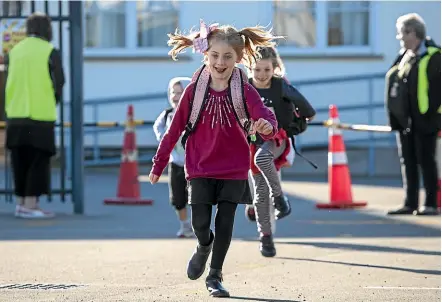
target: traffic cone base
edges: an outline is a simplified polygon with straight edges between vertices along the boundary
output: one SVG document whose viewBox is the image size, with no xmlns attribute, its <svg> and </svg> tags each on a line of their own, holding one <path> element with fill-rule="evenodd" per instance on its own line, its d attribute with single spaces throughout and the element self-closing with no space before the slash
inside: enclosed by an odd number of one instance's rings
<svg viewBox="0 0 442 302">
<path fill-rule="evenodd" d="M 321 209 L 350 209 L 360 207 L 365 207 L 367 204 L 367 202 L 361 202 L 345 201 L 341 201 L 337 200 L 339 201 L 334 201 L 337 203 L 328 203 L 330 204 L 322 203 L 323 204 L 319 203 L 316 204 L 316 208 Z"/>
</svg>

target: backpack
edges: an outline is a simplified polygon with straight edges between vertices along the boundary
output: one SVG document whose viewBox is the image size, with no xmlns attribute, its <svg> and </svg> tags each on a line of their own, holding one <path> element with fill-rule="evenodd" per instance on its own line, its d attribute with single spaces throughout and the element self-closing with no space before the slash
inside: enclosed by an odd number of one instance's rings
<svg viewBox="0 0 442 302">
<path fill-rule="evenodd" d="M 174 109 L 175 108 L 169 107 L 171 108 L 167 108 L 165 111 L 164 120 L 165 123 L 167 123 L 167 119 L 171 112 L 172 113 Z"/>
<path fill-rule="evenodd" d="M 277 119 L 279 128 L 283 128 L 291 142 L 292 147 L 297 155 L 305 160 L 316 169 L 318 168 L 317 165 L 305 157 L 297 150 L 294 136 L 298 135 L 304 132 L 307 128 L 307 122 L 301 115 L 299 111 L 291 101 L 283 98 L 283 93 L 284 81 L 290 85 L 290 83 L 284 78 L 273 77 L 271 85 L 272 92 L 271 92 L 278 101 L 273 103 L 273 107 L 275 111 L 275 115 Z M 249 82 L 252 83 L 252 79 L 249 79 Z"/>
<path fill-rule="evenodd" d="M 211 78 L 210 76 L 210 72 L 204 64 L 194 74 L 192 78 L 192 83 L 195 83 L 193 90 L 193 97 L 190 104 L 191 108 L 187 121 L 183 136 L 182 135 L 181 143 L 184 149 L 188 136 L 195 130 L 201 115 L 201 113 L 207 102 L 207 96 Z M 234 109 L 235 119 L 247 135 L 247 138 L 250 143 L 250 138 L 248 136 L 251 124 L 249 113 L 247 109 L 246 100 L 244 94 L 244 85 L 247 81 L 247 77 L 244 72 L 236 66 L 229 81 L 229 95 L 228 99 Z"/>
<path fill-rule="evenodd" d="M 307 128 L 307 123 L 306 119 L 302 118 L 301 114 L 298 108 L 289 100 L 284 99 L 281 97 L 282 101 L 281 112 L 279 113 L 282 123 L 282 127 L 286 132 L 289 137 L 295 136 L 300 134 L 304 132 Z M 280 88 L 282 94 L 283 86 L 283 80 L 289 85 L 291 85 L 289 81 L 285 78 L 279 79 L 280 84 Z"/>
</svg>

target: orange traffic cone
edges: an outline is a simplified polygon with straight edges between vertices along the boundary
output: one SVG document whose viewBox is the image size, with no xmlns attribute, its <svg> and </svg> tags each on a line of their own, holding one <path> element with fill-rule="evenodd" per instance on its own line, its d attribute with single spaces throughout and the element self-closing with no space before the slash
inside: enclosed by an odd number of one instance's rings
<svg viewBox="0 0 442 302">
<path fill-rule="evenodd" d="M 437 201 L 437 205 L 440 210 L 441 206 L 441 132 L 439 132 L 436 144 L 436 161 L 438 172 L 438 186 Z"/>
<path fill-rule="evenodd" d="M 104 204 L 113 205 L 152 205 L 154 200 L 148 199 L 140 199 L 140 187 L 138 179 L 138 172 L 137 153 L 135 132 L 133 108 L 132 104 L 128 108 L 127 119 L 122 152 L 120 168 L 119 183 L 118 185 L 117 198 L 104 200 Z"/>
<path fill-rule="evenodd" d="M 350 172 L 348 166 L 346 151 L 341 131 L 340 129 L 330 128 L 329 131 L 328 174 L 328 178 L 330 190 L 330 203 L 326 204 L 316 204 L 317 209 L 342 209 L 347 208 L 362 207 L 366 206 L 367 202 L 354 202 L 352 197 L 351 180 Z M 330 105 L 329 110 L 329 118 L 334 123 L 339 123 L 338 111 L 336 105 Z"/>
</svg>

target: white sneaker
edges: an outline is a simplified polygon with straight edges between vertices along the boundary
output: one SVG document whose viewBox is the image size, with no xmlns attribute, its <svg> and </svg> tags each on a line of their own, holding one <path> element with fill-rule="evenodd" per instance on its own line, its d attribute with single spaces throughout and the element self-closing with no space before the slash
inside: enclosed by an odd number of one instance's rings
<svg viewBox="0 0 442 302">
<path fill-rule="evenodd" d="M 51 212 L 40 210 L 42 209 L 29 209 L 22 206 L 17 206 L 16 209 L 15 216 L 20 218 L 29 219 L 46 219 L 55 217 L 55 214 Z"/>
<path fill-rule="evenodd" d="M 194 237 L 194 233 L 190 225 L 184 226 L 182 226 L 177 233 L 176 237 L 177 236 L 179 238 L 190 238 Z"/>
<path fill-rule="evenodd" d="M 21 205 L 16 205 L 14 215 L 15 217 L 19 217 L 19 214 L 22 207 Z"/>
</svg>

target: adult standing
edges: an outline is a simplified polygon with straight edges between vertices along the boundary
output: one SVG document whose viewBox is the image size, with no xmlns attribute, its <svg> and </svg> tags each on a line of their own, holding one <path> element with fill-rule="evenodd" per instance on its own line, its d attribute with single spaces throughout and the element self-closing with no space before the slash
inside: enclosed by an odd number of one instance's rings
<svg viewBox="0 0 442 302">
<path fill-rule="evenodd" d="M 441 99 L 441 68 L 440 49 L 430 37 L 426 36 L 426 26 L 424 20 L 417 14 L 413 13 L 399 17 L 396 22 L 397 32 L 397 37 L 400 41 L 402 49 L 387 74 L 386 105 L 391 129 L 398 131 L 398 149 L 401 162 L 403 182 L 406 195 L 404 204 L 401 208 L 389 211 L 388 215 L 406 214 L 429 215 L 437 215 L 437 189 L 438 175 L 435 156 L 436 148 L 437 134 L 441 129 L 440 111 Z M 419 165 L 421 169 L 426 194 L 425 205 L 419 208 Z"/>
<path fill-rule="evenodd" d="M 5 108 L 7 120 L 6 147 L 10 150 L 12 166 L 14 174 L 14 184 L 17 201 L 15 216 L 23 218 L 51 218 L 54 214 L 41 210 L 38 205 L 38 198 L 42 195 L 48 194 L 50 185 L 50 159 L 56 153 L 55 142 L 55 122 L 57 118 L 57 103 L 60 101 L 65 80 L 60 55 L 51 43 L 52 37 L 52 27 L 51 20 L 47 15 L 40 13 L 34 13 L 26 20 L 26 33 L 27 37 L 12 48 L 5 58 L 6 77 L 5 98 Z"/>
</svg>

